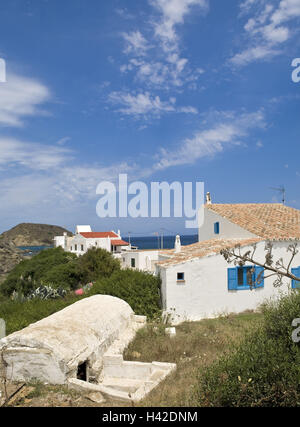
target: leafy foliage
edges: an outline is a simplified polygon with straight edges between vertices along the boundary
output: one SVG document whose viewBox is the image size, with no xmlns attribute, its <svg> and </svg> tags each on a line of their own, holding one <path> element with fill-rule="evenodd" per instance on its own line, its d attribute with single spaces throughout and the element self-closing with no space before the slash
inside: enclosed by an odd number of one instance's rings
<svg viewBox="0 0 300 427">
<path fill-rule="evenodd" d="M 118 260 L 114 259 L 110 253 L 102 249 L 91 249 L 85 254 L 79 258 L 74 254 L 66 252 L 61 248 L 55 248 L 42 251 L 31 259 L 24 260 L 13 269 L 1 286 L 1 292 L 5 295 L 11 295 L 14 291 L 27 296 L 33 291 L 40 286 L 50 286 L 53 288 L 62 288 L 66 290 L 73 290 L 84 284 L 104 277 L 108 277 L 115 271 L 120 270 L 120 265 Z"/>
<path fill-rule="evenodd" d="M 78 258 L 76 266 L 77 273 L 82 283 L 86 283 L 96 281 L 97 279 L 110 277 L 113 272 L 120 270 L 120 262 L 112 256 L 110 252 L 100 248 L 93 248 L 88 250 L 85 254 Z"/>
<path fill-rule="evenodd" d="M 76 258 L 76 256 L 66 252 L 61 248 L 57 248 L 53 249 L 49 249 L 42 251 L 31 259 L 24 260 L 13 269 L 1 286 L 1 292 L 8 296 L 14 291 L 16 291 L 27 295 L 32 291 L 42 284 L 48 284 L 45 279 L 45 275 L 49 274 L 52 269 L 60 265 L 65 265 Z M 61 287 L 64 284 L 60 283 Z"/>
<path fill-rule="evenodd" d="M 160 315 L 160 278 L 151 274 L 133 270 L 126 269 L 124 270 L 115 271 L 110 277 L 101 279 L 96 282 L 90 292 L 90 295 L 97 294 L 103 294 L 115 296 L 124 300 L 128 303 L 136 314 L 141 315 L 145 315 L 149 318 L 152 319 Z"/>
<path fill-rule="evenodd" d="M 294 291 L 289 295 L 264 305 L 263 310 L 264 321 L 260 328 L 247 334 L 245 338 L 230 354 L 223 356 L 220 360 L 209 367 L 199 378 L 199 385 L 197 391 L 198 400 L 200 405 L 215 406 L 300 406 L 300 345 L 292 341 L 292 320 L 299 317 L 300 309 L 300 294 Z"/>
</svg>

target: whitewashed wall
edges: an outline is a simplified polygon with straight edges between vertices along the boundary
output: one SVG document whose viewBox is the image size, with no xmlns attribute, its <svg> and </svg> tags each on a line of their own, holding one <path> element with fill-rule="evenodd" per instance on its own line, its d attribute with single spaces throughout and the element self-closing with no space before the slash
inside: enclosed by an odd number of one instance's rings
<svg viewBox="0 0 300 427">
<path fill-rule="evenodd" d="M 198 241 L 204 241 L 212 239 L 244 238 L 248 238 L 255 237 L 255 235 L 233 223 L 232 223 L 218 214 L 212 211 L 205 207 L 204 212 L 204 219 L 203 226 L 199 227 L 198 234 Z M 214 228 L 214 224 L 219 221 L 220 229 L 220 233 L 215 235 Z"/>
<path fill-rule="evenodd" d="M 219 254 L 203 258 L 194 259 L 184 263 L 171 266 L 165 269 L 160 268 L 162 283 L 162 297 L 165 311 L 169 313 L 174 313 L 174 308 L 176 315 L 174 318 L 174 324 L 186 320 L 194 321 L 206 318 L 213 318 L 225 313 L 238 313 L 248 309 L 254 309 L 265 300 L 289 289 L 291 287 L 289 278 L 284 280 L 285 284 L 279 289 L 273 286 L 274 277 L 265 279 L 264 288 L 259 288 L 252 290 L 246 290 L 228 291 L 227 273 L 227 269 L 234 266 L 227 263 L 223 257 Z M 290 253 L 285 252 L 289 244 L 288 242 L 276 242 L 274 245 L 274 259 L 282 257 L 285 263 L 289 260 Z M 257 245 L 256 259 L 263 261 L 265 253 L 264 251 L 265 243 L 263 242 Z M 184 272 L 185 276 L 185 283 L 177 282 L 177 272 Z M 300 264 L 300 254 L 298 254 L 293 263 L 292 267 L 298 267 Z"/>
<path fill-rule="evenodd" d="M 159 256 L 159 251 L 157 250 L 146 250 L 144 251 L 128 251 L 127 253 L 123 253 L 122 256 L 122 267 L 125 268 L 131 268 L 131 259 L 134 258 L 135 260 L 135 268 L 133 268 L 137 270 L 150 271 L 155 271 L 155 261 L 157 261 Z"/>
<path fill-rule="evenodd" d="M 81 255 L 85 253 L 89 249 L 93 247 L 105 249 L 110 252 L 111 250 L 111 242 L 110 238 L 95 238 L 87 239 L 82 236 L 80 234 L 76 235 L 71 239 L 68 239 L 68 245 L 67 250 L 78 255 Z M 81 249 L 81 245 L 83 245 L 83 252 Z M 75 250 L 75 245 L 77 245 L 77 250 Z M 72 251 L 71 249 L 72 246 Z"/>
<path fill-rule="evenodd" d="M 54 246 L 57 247 L 63 247 L 61 248 L 65 249 L 65 243 L 66 239 L 65 236 L 58 236 L 54 237 Z"/>
</svg>

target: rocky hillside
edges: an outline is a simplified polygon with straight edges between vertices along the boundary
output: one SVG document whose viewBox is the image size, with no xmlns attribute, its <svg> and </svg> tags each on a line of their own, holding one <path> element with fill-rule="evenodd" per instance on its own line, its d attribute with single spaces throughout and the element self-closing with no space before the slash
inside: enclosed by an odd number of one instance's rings
<svg viewBox="0 0 300 427">
<path fill-rule="evenodd" d="M 3 241 L 3 239 L 0 239 L 0 282 L 5 279 L 6 274 L 10 272 L 15 266 L 17 264 L 23 259 L 22 255 L 22 251 L 18 250 L 18 248 L 12 243 Z"/>
<path fill-rule="evenodd" d="M 53 240 L 54 236 L 64 235 L 62 234 L 66 231 L 70 237 L 72 233 L 65 229 L 59 226 L 50 225 L 44 224 L 22 223 L 5 232 L 0 235 L 0 242 L 8 243 L 12 243 L 16 246 L 42 246 L 53 245 Z"/>
</svg>

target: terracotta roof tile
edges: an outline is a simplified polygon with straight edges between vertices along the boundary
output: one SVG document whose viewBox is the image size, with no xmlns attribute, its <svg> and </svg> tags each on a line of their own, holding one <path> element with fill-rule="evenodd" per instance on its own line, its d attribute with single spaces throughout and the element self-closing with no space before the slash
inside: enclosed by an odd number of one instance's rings
<svg viewBox="0 0 300 427">
<path fill-rule="evenodd" d="M 265 239 L 300 239 L 300 211 L 296 209 L 280 204 L 273 204 L 217 204 L 205 205 L 206 208 L 215 212 L 231 222 L 236 224 L 254 234 Z"/>
<path fill-rule="evenodd" d="M 80 233 L 83 237 L 88 238 L 108 238 L 106 237 L 115 238 L 119 236 L 115 233 L 111 231 L 109 232 L 84 232 Z"/>
<path fill-rule="evenodd" d="M 192 259 L 206 257 L 206 256 L 218 254 L 222 249 L 228 248 L 232 248 L 239 245 L 244 246 L 253 245 L 253 244 L 263 240 L 259 238 L 252 238 L 248 239 L 213 239 L 196 243 L 191 245 L 183 246 L 181 248 L 181 252 L 177 253 L 173 250 L 169 251 L 167 255 L 166 251 L 162 254 L 165 256 L 169 255 L 169 257 L 157 263 L 159 266 L 164 267 L 181 263 L 186 262 Z"/>
<path fill-rule="evenodd" d="M 115 239 L 114 238 L 111 242 L 112 245 L 115 246 L 128 246 L 129 244 L 129 243 L 123 240 Z"/>
</svg>

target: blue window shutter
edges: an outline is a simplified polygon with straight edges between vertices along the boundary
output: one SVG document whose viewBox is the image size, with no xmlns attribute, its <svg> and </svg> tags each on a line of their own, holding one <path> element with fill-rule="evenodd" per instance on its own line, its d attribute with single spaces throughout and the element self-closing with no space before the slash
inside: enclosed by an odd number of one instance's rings
<svg viewBox="0 0 300 427">
<path fill-rule="evenodd" d="M 219 234 L 220 228 L 219 222 L 215 222 L 217 223 L 214 223 L 214 232 L 215 234 Z"/>
<path fill-rule="evenodd" d="M 237 268 L 228 268 L 228 290 L 237 290 Z"/>
<path fill-rule="evenodd" d="M 256 283 L 255 286 L 256 287 L 264 287 L 264 268 L 259 266 L 255 266 L 255 280 L 259 279 L 260 283 Z"/>
<path fill-rule="evenodd" d="M 296 268 L 292 268 L 291 270 L 292 274 L 298 277 L 300 277 L 300 267 Z M 295 289 L 299 289 L 300 287 L 300 282 L 293 280 L 292 281 L 292 288 Z"/>
</svg>

